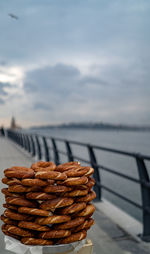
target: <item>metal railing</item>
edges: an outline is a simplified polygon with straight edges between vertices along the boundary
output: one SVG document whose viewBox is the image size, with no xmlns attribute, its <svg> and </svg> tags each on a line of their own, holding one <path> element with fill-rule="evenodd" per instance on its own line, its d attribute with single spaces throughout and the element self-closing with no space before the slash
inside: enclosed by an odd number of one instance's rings
<svg viewBox="0 0 150 254">
<path fill-rule="evenodd" d="M 150 182 L 147 168 L 145 162 L 146 160 L 150 161 L 150 156 L 113 149 L 108 148 L 100 146 L 64 139 L 40 135 L 32 133 L 28 133 L 9 130 L 7 130 L 7 136 L 16 143 L 27 150 L 32 156 L 36 156 L 39 160 L 43 159 L 46 161 L 52 160 L 51 153 L 53 150 L 54 157 L 53 159 L 56 164 L 57 165 L 61 163 L 60 159 L 60 155 L 66 155 L 68 160 L 71 161 L 78 160 L 92 166 L 95 170 L 93 176 L 96 182 L 94 189 L 96 193 L 96 201 L 101 201 L 102 195 L 102 189 L 114 195 L 130 204 L 139 209 L 142 210 L 143 224 L 143 233 L 140 237 L 145 241 L 150 241 Z M 111 168 L 101 165 L 97 161 L 95 150 L 99 150 L 124 156 L 132 157 L 136 162 L 138 177 L 138 179 L 120 172 Z M 101 179 L 100 170 L 102 170 L 118 176 L 122 178 L 138 184 L 140 185 L 141 191 L 142 204 L 137 203 L 126 196 L 119 193 L 115 191 L 111 188 L 103 184 Z M 76 145 L 80 147 L 85 147 L 88 152 L 89 160 L 78 156 L 74 155 L 72 151 L 72 145 Z M 58 142 L 62 142 L 66 148 L 64 152 L 58 148 Z M 51 141 L 51 146 L 49 145 L 49 141 Z"/>
</svg>

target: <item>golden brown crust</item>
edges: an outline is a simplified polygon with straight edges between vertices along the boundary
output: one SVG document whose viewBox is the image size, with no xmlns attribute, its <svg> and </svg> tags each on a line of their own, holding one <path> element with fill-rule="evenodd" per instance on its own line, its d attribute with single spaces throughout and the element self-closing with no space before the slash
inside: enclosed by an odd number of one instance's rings
<svg viewBox="0 0 150 254">
<path fill-rule="evenodd" d="M 78 166 L 78 167 L 68 170 L 65 172 L 68 178 L 69 177 L 76 177 L 83 176 L 87 174 L 89 173 L 87 172 L 91 171 L 91 168 L 90 167 L 86 167 Z"/>
<path fill-rule="evenodd" d="M 6 177 L 11 178 L 17 178 L 21 179 L 26 178 L 30 178 L 34 177 L 34 171 L 31 169 L 23 167 L 15 167 L 11 168 L 4 170 L 4 173 Z"/>
<path fill-rule="evenodd" d="M 66 222 L 71 220 L 71 217 L 67 215 L 52 215 L 54 216 L 50 216 L 45 218 L 38 218 L 34 221 L 37 223 L 41 225 L 54 224 Z"/>
<path fill-rule="evenodd" d="M 28 229 L 39 231 L 49 231 L 50 229 L 50 228 L 46 226 L 42 226 L 34 222 L 22 221 L 21 220 L 18 224 L 18 227 Z"/>
<path fill-rule="evenodd" d="M 14 210 L 18 211 L 16 210 L 18 210 L 18 206 L 7 204 L 9 203 L 7 203 L 2 205 L 4 206 L 2 207 Z"/>
<path fill-rule="evenodd" d="M 48 200 L 56 198 L 56 195 L 44 193 L 45 192 L 30 192 L 26 194 L 26 198 L 30 199 L 41 200 Z"/>
<path fill-rule="evenodd" d="M 8 218 L 3 215 L 0 216 L 2 217 L 0 217 L 2 221 L 6 224 L 12 225 L 16 225 L 19 223 L 17 221 L 13 220 L 12 220 Z"/>
<path fill-rule="evenodd" d="M 44 201 L 41 203 L 40 208 L 46 210 L 55 209 L 61 207 L 63 207 L 71 205 L 74 201 L 72 198 L 58 197 L 60 198 L 51 199 L 53 200 Z"/>
<path fill-rule="evenodd" d="M 6 230 L 6 226 L 4 223 L 1 228 L 3 233 L 8 236 L 9 236 L 18 240 L 20 240 L 20 237 L 16 235 L 10 233 Z"/>
<path fill-rule="evenodd" d="M 47 186 L 47 182 L 40 179 L 31 179 L 25 178 L 27 179 L 24 179 L 21 181 L 22 185 L 29 186 Z"/>
<path fill-rule="evenodd" d="M 90 218 L 86 220 L 82 223 L 82 224 L 73 229 L 73 232 L 78 232 L 84 229 L 87 229 L 85 230 L 89 229 L 93 224 L 94 226 L 95 221 L 94 223 L 94 219 Z"/>
<path fill-rule="evenodd" d="M 65 173 L 61 173 L 56 171 L 51 171 L 47 172 L 43 171 L 38 171 L 40 172 L 36 172 L 35 175 L 36 178 L 45 179 L 59 180 L 63 180 L 67 179 L 67 177 Z"/>
<path fill-rule="evenodd" d="M 82 239 L 86 238 L 87 233 L 85 232 L 87 231 L 83 230 L 77 233 L 72 234 L 68 237 L 65 238 L 58 241 L 58 244 L 66 244 L 71 243 L 77 241 L 84 240 Z"/>
<path fill-rule="evenodd" d="M 94 178 L 89 177 L 88 179 L 88 183 L 85 185 L 90 189 L 95 185 L 95 181 Z"/>
<path fill-rule="evenodd" d="M 73 190 L 70 192 L 65 193 L 64 196 L 65 197 L 71 197 L 84 196 L 88 194 L 88 190 L 80 190 L 76 189 L 74 190 Z"/>
<path fill-rule="evenodd" d="M 90 191 L 88 195 L 82 197 L 76 198 L 76 202 L 89 202 L 96 198 L 96 193 L 94 191 Z"/>
<path fill-rule="evenodd" d="M 15 178 L 9 178 L 6 177 L 2 178 L 2 181 L 3 183 L 8 185 L 21 184 L 21 181 L 19 179 Z"/>
<path fill-rule="evenodd" d="M 75 161 L 71 162 L 69 162 L 59 165 L 56 167 L 56 171 L 63 172 L 68 170 L 74 168 L 78 167 L 80 164 L 79 162 Z"/>
<path fill-rule="evenodd" d="M 43 161 L 39 161 L 31 165 L 31 168 L 35 170 L 33 171 L 41 171 L 45 170 L 50 171 L 55 170 L 56 166 L 52 161 L 48 162 Z"/>
<path fill-rule="evenodd" d="M 19 205 L 20 206 L 33 207 L 33 208 L 37 206 L 36 202 L 32 202 L 26 199 L 17 197 L 6 197 L 6 201 L 8 204 Z"/>
<path fill-rule="evenodd" d="M 16 220 L 25 220 L 29 221 L 33 220 L 33 215 L 32 217 L 24 214 L 20 214 L 12 211 L 8 209 L 7 208 L 4 212 L 4 216 L 5 216 L 11 219 Z"/>
<path fill-rule="evenodd" d="M 27 238 L 23 238 L 21 239 L 21 243 L 25 244 L 26 245 L 53 245 L 53 242 L 50 240 L 41 239 L 37 238 L 39 239 L 34 238 L 30 238 L 26 237 Z"/>
<path fill-rule="evenodd" d="M 67 192 L 71 190 L 72 190 L 72 188 L 65 186 L 60 185 L 62 186 L 60 186 L 54 185 L 50 185 L 44 188 L 44 192 L 51 193 L 56 193 Z"/>
<path fill-rule="evenodd" d="M 19 207 L 18 210 L 19 213 L 30 214 L 30 215 L 45 216 L 46 217 L 52 215 L 50 212 L 45 210 L 33 208 L 25 207 Z"/>
<path fill-rule="evenodd" d="M 70 221 L 60 224 L 54 226 L 54 229 L 69 229 L 74 228 L 82 224 L 84 224 L 85 218 L 83 217 L 77 217 L 79 218 L 71 219 Z"/>
<path fill-rule="evenodd" d="M 92 215 L 93 214 L 95 210 L 95 206 L 92 204 L 88 204 L 82 211 L 75 215 L 78 216 L 85 216 Z"/>
<path fill-rule="evenodd" d="M 4 188 L 0 191 L 7 197 L 20 197 L 21 198 L 25 196 L 23 194 L 13 193 L 9 192 L 8 189 L 9 188 Z"/>
<path fill-rule="evenodd" d="M 47 239 L 56 238 L 62 238 L 67 237 L 71 235 L 71 231 L 67 230 L 63 230 L 59 229 L 61 230 L 51 230 L 48 232 L 43 232 L 39 234 L 39 238 Z"/>
<path fill-rule="evenodd" d="M 89 177 L 90 176 L 94 173 L 94 168 L 89 167 L 89 169 L 87 173 L 85 173 L 85 176 Z"/>
<path fill-rule="evenodd" d="M 25 186 L 21 185 L 11 185 L 13 186 L 9 186 L 8 189 L 9 192 L 13 192 L 20 193 L 27 192 L 27 188 Z"/>
<path fill-rule="evenodd" d="M 80 177 L 76 177 L 68 178 L 64 181 L 63 180 L 62 185 L 72 186 L 83 185 L 87 183 L 88 182 L 88 178 L 84 176 Z"/>
<path fill-rule="evenodd" d="M 75 203 L 67 207 L 60 209 L 59 209 L 58 213 L 61 214 L 70 214 L 78 212 L 82 210 L 86 207 L 86 203 L 85 202 L 81 202 L 79 203 Z"/>
<path fill-rule="evenodd" d="M 16 235 L 22 236 L 25 237 L 33 237 L 34 235 L 34 234 L 27 230 L 22 229 L 16 226 L 10 225 L 6 225 L 6 227 L 5 227 L 8 232 L 13 234 Z"/>
</svg>

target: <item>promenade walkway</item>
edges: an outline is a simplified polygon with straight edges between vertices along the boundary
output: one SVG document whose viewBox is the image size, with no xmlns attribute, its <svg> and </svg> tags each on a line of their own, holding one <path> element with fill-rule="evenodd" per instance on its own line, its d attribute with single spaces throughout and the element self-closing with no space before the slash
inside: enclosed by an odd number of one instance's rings
<svg viewBox="0 0 150 254">
<path fill-rule="evenodd" d="M 129 235 L 125 231 L 120 228 L 101 212 L 97 209 L 94 216 L 95 218 L 95 224 L 92 228 L 88 234 L 88 236 L 92 241 L 94 245 L 94 249 L 93 253 L 96 254 L 135 254 L 145 254 L 150 253 L 150 248 L 146 243 L 137 242 Z M 15 144 L 5 138 L 0 138 L 0 178 L 4 177 L 3 176 L 3 170 L 14 165 L 21 166 L 30 166 L 34 161 L 34 159 Z M 13 252 L 6 251 L 4 248 L 3 234 L 0 230 L 0 254 L 8 254 Z M 4 203 L 4 199 L 2 194 L 0 194 L 1 205 L 0 206 L 0 213 L 3 214 L 3 209 L 2 204 Z M 7 187 L 0 182 L 0 189 L 5 187 Z"/>
</svg>

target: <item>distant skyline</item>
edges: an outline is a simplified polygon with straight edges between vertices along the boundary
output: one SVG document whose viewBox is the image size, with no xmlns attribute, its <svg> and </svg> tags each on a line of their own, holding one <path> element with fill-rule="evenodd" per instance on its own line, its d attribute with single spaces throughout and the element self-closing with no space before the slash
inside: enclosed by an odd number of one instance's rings
<svg viewBox="0 0 150 254">
<path fill-rule="evenodd" d="M 16 0 L 0 0 L 0 35 L 1 35 L 0 46 L 0 125 L 9 126 L 12 116 L 16 117 L 17 124 L 25 127 L 37 125 L 55 124 L 73 122 L 101 122 L 143 125 L 150 125 L 150 51 L 150 35 L 149 31 L 150 23 L 150 0 L 128 0 L 124 1 L 116 0 L 44 0 L 28 0 L 24 1 Z M 16 16 L 17 19 L 11 17 L 10 14 Z"/>
</svg>

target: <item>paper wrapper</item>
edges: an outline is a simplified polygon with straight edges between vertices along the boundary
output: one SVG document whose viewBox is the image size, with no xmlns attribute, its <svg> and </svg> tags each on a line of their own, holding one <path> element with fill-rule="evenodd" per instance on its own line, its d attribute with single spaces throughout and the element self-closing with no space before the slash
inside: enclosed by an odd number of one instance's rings
<svg viewBox="0 0 150 254">
<path fill-rule="evenodd" d="M 44 254 L 51 254 L 67 252 L 67 251 L 71 253 L 75 253 L 81 249 L 85 243 L 86 242 L 85 238 L 84 240 L 68 244 L 57 245 L 51 246 L 35 246 L 25 245 L 23 244 L 19 241 L 11 237 L 7 236 L 5 236 L 4 239 L 5 245 L 5 249 L 13 252 L 17 254 Z"/>
</svg>

